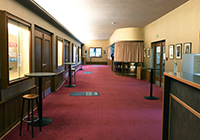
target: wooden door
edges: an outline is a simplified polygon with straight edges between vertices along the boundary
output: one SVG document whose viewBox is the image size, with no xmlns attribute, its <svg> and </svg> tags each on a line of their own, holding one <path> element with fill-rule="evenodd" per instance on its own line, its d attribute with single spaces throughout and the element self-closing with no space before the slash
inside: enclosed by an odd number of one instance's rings
<svg viewBox="0 0 200 140">
<path fill-rule="evenodd" d="M 35 72 L 51 72 L 51 35 L 43 33 L 43 32 L 36 30 L 35 31 Z M 46 77 L 42 79 L 43 81 L 43 87 L 42 85 L 43 93 L 43 97 L 47 96 L 51 91 L 50 89 L 51 87 L 51 79 L 50 77 Z M 38 80 L 36 80 L 36 85 L 38 85 Z"/>
<path fill-rule="evenodd" d="M 70 60 L 69 55 L 70 57 L 69 52 L 69 47 L 70 41 L 69 43 L 66 39 L 64 42 L 64 62 L 70 62 Z M 68 65 L 65 65 L 65 69 L 67 72 L 68 68 Z"/>
<path fill-rule="evenodd" d="M 163 82 L 163 74 L 165 70 L 165 41 L 163 41 L 159 42 L 153 43 L 154 59 L 154 61 L 153 66 L 157 68 L 160 68 L 160 70 L 155 70 L 154 73 L 154 78 L 158 83 L 160 87 L 162 86 Z"/>
</svg>

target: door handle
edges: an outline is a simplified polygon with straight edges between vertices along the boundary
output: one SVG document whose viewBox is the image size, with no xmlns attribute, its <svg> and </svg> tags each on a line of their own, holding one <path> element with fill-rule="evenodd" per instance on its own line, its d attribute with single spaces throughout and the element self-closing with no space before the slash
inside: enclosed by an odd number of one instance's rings
<svg viewBox="0 0 200 140">
<path fill-rule="evenodd" d="M 42 67 L 44 67 L 48 64 L 42 64 Z"/>
<path fill-rule="evenodd" d="M 66 62 L 68 62 L 67 58 L 65 61 Z"/>
</svg>

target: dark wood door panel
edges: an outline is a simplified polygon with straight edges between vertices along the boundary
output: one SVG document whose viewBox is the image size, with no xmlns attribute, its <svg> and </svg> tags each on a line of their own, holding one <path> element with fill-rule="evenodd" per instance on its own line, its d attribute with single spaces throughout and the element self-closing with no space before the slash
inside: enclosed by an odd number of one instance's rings
<svg viewBox="0 0 200 140">
<path fill-rule="evenodd" d="M 42 58 L 42 51 L 41 53 L 42 45 L 42 38 L 35 37 L 35 55 L 36 53 L 35 61 L 35 72 L 41 72 L 42 60 L 41 62 Z"/>
<path fill-rule="evenodd" d="M 35 30 L 35 41 L 36 41 L 35 45 L 36 53 L 35 70 L 37 72 L 51 72 L 51 36 L 39 31 Z M 44 92 L 47 88 L 51 87 L 51 82 L 49 77 L 45 77 L 44 79 L 43 77 L 43 90 Z M 38 81 L 39 80 L 36 80 L 36 84 Z"/>
</svg>

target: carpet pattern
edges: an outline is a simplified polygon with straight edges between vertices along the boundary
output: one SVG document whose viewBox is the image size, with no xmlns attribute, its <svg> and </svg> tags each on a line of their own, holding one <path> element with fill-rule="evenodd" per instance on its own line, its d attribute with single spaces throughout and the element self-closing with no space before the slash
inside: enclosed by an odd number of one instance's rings
<svg viewBox="0 0 200 140">
<path fill-rule="evenodd" d="M 53 123 L 42 127 L 42 132 L 39 132 L 39 127 L 34 127 L 34 139 L 39 140 L 161 140 L 162 120 L 162 93 L 163 89 L 154 85 L 153 86 L 153 95 L 160 98 L 157 100 L 147 100 L 143 98 L 149 94 L 150 83 L 144 80 L 139 80 L 132 77 L 123 77 L 114 75 L 113 73 L 107 65 L 102 65 L 99 67 L 95 67 L 92 65 L 83 65 L 84 71 L 93 71 L 93 74 L 86 75 L 81 71 L 77 71 L 76 76 L 77 80 L 76 83 L 76 87 L 71 88 L 65 87 L 66 82 L 57 92 L 53 92 L 43 100 L 43 117 L 49 117 L 53 119 Z M 25 123 L 23 123 L 22 136 L 19 136 L 19 125 L 13 129 L 10 133 L 3 138 L 3 140 L 24 140 L 31 139 L 31 128 L 27 132 Z M 71 92 L 81 92 L 84 91 L 97 91 L 102 95 L 97 97 L 93 96 L 89 97 L 85 96 L 78 97 L 74 96 L 74 97 L 69 96 Z"/>
<path fill-rule="evenodd" d="M 70 96 L 99 96 L 99 93 L 97 92 L 72 92 L 71 91 Z"/>
<path fill-rule="evenodd" d="M 85 72 L 82 73 L 84 74 L 92 74 L 94 72 L 89 72 L 85 71 Z"/>
</svg>

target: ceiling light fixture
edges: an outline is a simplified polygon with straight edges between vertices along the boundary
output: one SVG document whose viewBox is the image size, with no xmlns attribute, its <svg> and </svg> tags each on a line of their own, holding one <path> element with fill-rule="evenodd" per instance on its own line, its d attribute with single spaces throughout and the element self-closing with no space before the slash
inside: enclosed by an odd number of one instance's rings
<svg viewBox="0 0 200 140">
<path fill-rule="evenodd" d="M 114 25 L 115 23 L 116 22 L 112 22 L 110 23 Z"/>
</svg>

